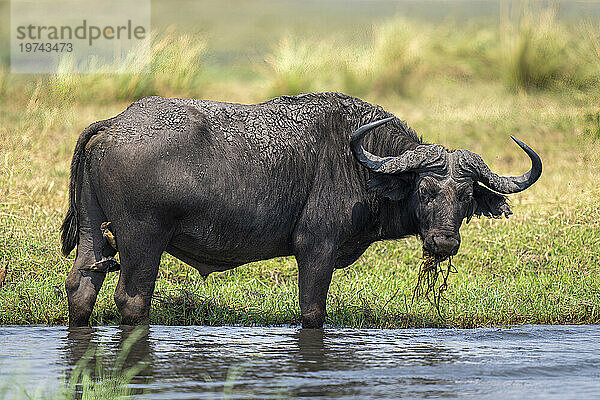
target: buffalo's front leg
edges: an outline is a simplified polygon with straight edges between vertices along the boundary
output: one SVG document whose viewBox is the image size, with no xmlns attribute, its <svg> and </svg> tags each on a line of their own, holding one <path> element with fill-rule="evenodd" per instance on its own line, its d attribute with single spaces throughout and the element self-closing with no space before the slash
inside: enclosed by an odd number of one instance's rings
<svg viewBox="0 0 600 400">
<path fill-rule="evenodd" d="M 115 291 L 114 298 L 122 318 L 120 322 L 124 325 L 148 324 L 149 320 L 149 314 L 151 301 L 159 268 L 161 256 L 168 242 L 169 232 L 157 228 L 151 223 L 138 223 L 133 226 L 129 224 L 116 227 L 118 230 L 117 234 L 121 266 L 121 270 L 118 283 Z"/>
<path fill-rule="evenodd" d="M 329 287 L 334 269 L 333 266 L 334 257 L 331 251 L 325 251 L 325 253 L 315 252 L 309 252 L 296 256 L 298 264 L 299 275 L 299 300 L 301 312 L 301 320 L 303 328 L 322 328 L 326 315 L 326 300 Z"/>
</svg>

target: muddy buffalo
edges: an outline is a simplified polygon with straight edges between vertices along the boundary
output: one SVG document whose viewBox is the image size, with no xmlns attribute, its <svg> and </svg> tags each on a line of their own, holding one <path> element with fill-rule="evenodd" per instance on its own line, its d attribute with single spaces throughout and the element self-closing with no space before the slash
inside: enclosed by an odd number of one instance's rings
<svg viewBox="0 0 600 400">
<path fill-rule="evenodd" d="M 149 97 L 138 100 L 114 118 L 91 124 L 79 137 L 71 164 L 70 206 L 62 227 L 63 254 L 67 255 L 77 246 L 76 261 L 66 281 L 70 325 L 87 325 L 99 290 L 108 271 L 121 269 L 114 297 L 125 325 L 148 322 L 150 304 L 162 252 L 169 253 L 206 275 L 258 260 L 294 255 L 298 263 L 299 297 L 302 327 L 320 327 L 324 324 L 326 297 L 334 269 L 349 266 L 375 241 L 419 235 L 426 250 L 440 261 L 457 253 L 460 245 L 459 226 L 474 215 L 496 217 L 512 214 L 504 195 L 528 189 L 541 175 L 542 165 L 539 156 L 523 142 L 512 138 L 532 160 L 531 171 L 517 177 L 501 177 L 490 171 L 480 156 L 467 150 L 450 151 L 439 145 L 424 143 L 408 125 L 380 107 L 340 93 L 283 96 L 254 106 L 199 100 Z M 113 257 L 119 252 L 119 264 Z"/>
</svg>

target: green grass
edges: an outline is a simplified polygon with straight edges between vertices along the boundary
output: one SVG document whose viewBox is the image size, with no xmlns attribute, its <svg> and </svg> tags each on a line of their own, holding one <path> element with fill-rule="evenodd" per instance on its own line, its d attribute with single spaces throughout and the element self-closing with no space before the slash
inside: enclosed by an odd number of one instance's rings
<svg viewBox="0 0 600 400">
<path fill-rule="evenodd" d="M 506 81 L 508 85 L 516 89 L 533 90 L 545 89 L 562 85 L 578 87 L 586 87 L 597 83 L 599 77 L 598 56 L 593 44 L 597 39 L 597 33 L 580 25 L 577 29 L 570 29 L 566 26 L 556 21 L 556 10 L 551 8 L 534 14 L 529 10 L 525 10 L 517 22 L 513 23 L 506 20 L 502 28 L 503 59 Z"/>
<path fill-rule="evenodd" d="M 526 91 L 565 89 L 594 90 L 600 81 L 600 38 L 598 24 L 589 21 L 569 24 L 557 21 L 555 8 L 541 9 L 525 8 L 518 15 L 501 17 L 500 23 L 484 19 L 465 22 L 449 21 L 436 25 L 424 21 L 395 17 L 375 25 L 367 42 L 347 43 L 336 36 L 297 39 L 286 37 L 266 56 L 267 66 L 262 71 L 270 86 L 269 95 L 307 92 L 317 90 L 341 90 L 357 96 L 416 96 L 423 90 L 424 80 L 447 78 L 473 83 L 482 80 L 502 81 L 509 90 Z"/>
<path fill-rule="evenodd" d="M 278 94 L 317 90 L 347 91 L 379 104 L 404 119 L 427 140 L 455 148 L 468 148 L 482 155 L 494 171 L 507 175 L 520 174 L 528 168 L 527 158 L 508 138 L 513 134 L 533 146 L 545 161 L 543 177 L 529 191 L 511 196 L 514 214 L 509 220 L 475 220 L 462 228 L 463 244 L 453 263 L 459 271 L 451 276 L 443 320 L 425 300 L 411 301 L 421 255 L 421 245 L 416 238 L 375 244 L 351 267 L 335 272 L 329 295 L 327 323 L 333 326 L 372 327 L 451 326 L 466 327 L 528 323 L 600 323 L 600 141 L 598 74 L 599 59 L 597 24 L 565 26 L 546 10 L 493 24 L 483 20 L 462 23 L 447 21 L 436 26 L 419 21 L 394 18 L 379 23 L 366 41 L 351 42 L 335 36 L 316 39 L 287 34 L 264 54 L 265 61 L 248 66 L 215 67 L 204 61 L 211 48 L 210 36 L 179 36 L 171 30 L 154 36 L 152 68 L 148 74 L 119 75 L 15 76 L 0 66 L 0 276 L 7 274 L 0 288 L 0 324 L 61 324 L 67 322 L 67 306 L 63 284 L 74 257 L 61 256 L 58 229 L 66 208 L 70 158 L 79 133 L 91 122 L 113 116 L 141 95 L 195 96 L 226 101 L 257 102 Z M 262 261 L 202 279 L 196 271 L 165 254 L 162 262 L 151 312 L 152 324 L 298 324 L 297 271 L 293 257 Z M 112 297 L 118 274 L 109 274 L 92 315 L 92 324 L 116 324 L 120 318 Z"/>
</svg>

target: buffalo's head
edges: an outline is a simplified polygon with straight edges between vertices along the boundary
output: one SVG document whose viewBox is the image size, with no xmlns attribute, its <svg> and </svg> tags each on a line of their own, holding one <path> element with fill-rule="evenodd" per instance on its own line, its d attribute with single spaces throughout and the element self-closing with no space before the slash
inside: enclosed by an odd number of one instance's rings
<svg viewBox="0 0 600 400">
<path fill-rule="evenodd" d="M 390 117 L 361 126 L 351 135 L 351 144 L 354 155 L 364 166 L 374 173 L 368 184 L 370 188 L 391 199 L 409 204 L 418 227 L 414 227 L 418 232 L 423 242 L 424 249 L 435 256 L 440 261 L 457 253 L 460 245 L 459 229 L 464 219 L 468 222 L 473 215 L 497 218 L 512 214 L 504 194 L 510 194 L 525 190 L 538 180 L 542 171 L 541 159 L 531 148 L 516 138 L 511 137 L 530 157 L 532 164 L 530 171 L 518 177 L 501 177 L 491 171 L 479 155 L 463 149 L 450 152 L 441 146 L 433 144 L 419 144 L 412 150 L 408 150 L 397 156 L 379 157 L 365 150 L 362 144 L 363 139 L 369 131 L 395 118 Z"/>
</svg>

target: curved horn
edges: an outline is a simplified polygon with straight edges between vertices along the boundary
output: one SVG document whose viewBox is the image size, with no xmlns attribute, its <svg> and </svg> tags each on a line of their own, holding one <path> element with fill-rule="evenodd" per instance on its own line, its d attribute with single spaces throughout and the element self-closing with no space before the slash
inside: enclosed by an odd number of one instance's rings
<svg viewBox="0 0 600 400">
<path fill-rule="evenodd" d="M 351 136 L 351 144 L 352 150 L 356 158 L 366 167 L 374 172 L 391 174 L 404 172 L 415 169 L 423 168 L 441 161 L 443 148 L 437 145 L 419 145 L 413 150 L 406 151 L 399 156 L 391 157 L 380 157 L 373 154 L 364 149 L 361 143 L 368 132 L 382 125 L 396 117 L 389 117 L 359 127 Z"/>
<path fill-rule="evenodd" d="M 532 166 L 528 172 L 518 177 L 502 177 L 492 172 L 479 155 L 472 153 L 475 157 L 470 160 L 473 164 L 476 179 L 481 182 L 489 188 L 501 194 L 508 194 L 520 192 L 532 186 L 539 178 L 542 172 L 542 162 L 538 154 L 527 145 L 513 136 L 510 137 L 524 150 L 531 160 Z"/>
<path fill-rule="evenodd" d="M 350 138 L 351 147 L 354 155 L 364 166 L 376 172 L 380 172 L 381 167 L 387 162 L 394 158 L 391 157 L 382 158 L 374 155 L 364 149 L 361 143 L 368 132 L 394 119 L 396 117 L 390 117 L 376 121 L 360 126 L 357 130 L 353 132 Z"/>
</svg>

